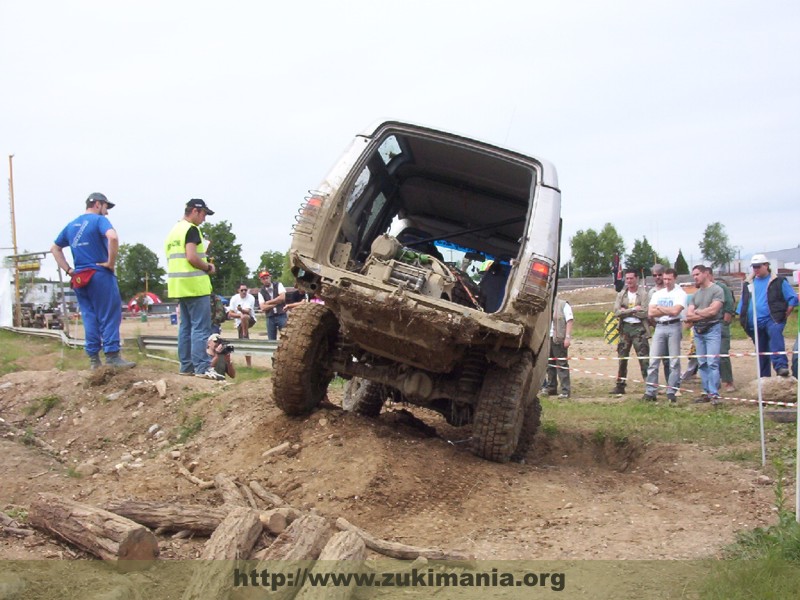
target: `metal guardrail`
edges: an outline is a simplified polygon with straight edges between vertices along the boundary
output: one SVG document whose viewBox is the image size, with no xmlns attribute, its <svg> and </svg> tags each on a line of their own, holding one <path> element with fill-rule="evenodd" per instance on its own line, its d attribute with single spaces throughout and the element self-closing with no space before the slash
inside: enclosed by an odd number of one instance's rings
<svg viewBox="0 0 800 600">
<path fill-rule="evenodd" d="M 269 357 L 273 355 L 278 345 L 278 341 L 237 339 L 232 339 L 228 340 L 235 348 L 236 354 L 243 354 L 264 355 Z M 177 338 L 170 336 L 161 336 L 141 335 L 136 339 L 140 350 L 145 353 L 149 350 L 169 350 L 177 352 Z"/>
<path fill-rule="evenodd" d="M 85 340 L 72 338 L 66 335 L 66 333 L 62 330 L 21 327 L 15 327 L 2 327 L 3 330 L 9 331 L 20 334 L 37 336 L 38 337 L 47 337 L 61 340 L 63 344 L 73 347 L 83 347 L 85 344 Z"/>
</svg>

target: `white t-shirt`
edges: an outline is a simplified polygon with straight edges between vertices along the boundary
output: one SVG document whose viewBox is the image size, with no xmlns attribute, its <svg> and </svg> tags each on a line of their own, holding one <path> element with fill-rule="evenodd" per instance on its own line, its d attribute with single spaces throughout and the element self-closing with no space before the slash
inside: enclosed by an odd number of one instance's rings
<svg viewBox="0 0 800 600">
<path fill-rule="evenodd" d="M 677 285 L 669 292 L 666 287 L 656 291 L 650 299 L 649 305 L 656 305 L 666 307 L 670 307 L 679 305 L 684 308 L 679 315 L 673 316 L 661 316 L 656 319 L 656 322 L 664 322 L 683 318 L 687 304 L 687 294 Z"/>
<path fill-rule="evenodd" d="M 240 312 L 240 307 L 250 308 L 250 315 L 256 320 L 255 299 L 250 293 L 247 293 L 243 299 L 240 294 L 234 295 L 230 300 L 228 308 L 229 312 Z M 241 318 L 235 318 L 235 326 L 238 328 L 241 322 Z"/>
<path fill-rule="evenodd" d="M 572 309 L 569 303 L 565 303 L 563 310 L 565 321 L 568 322 L 574 319 L 574 314 Z M 555 314 L 551 324 L 550 337 L 552 338 L 554 336 L 555 320 Z"/>
<path fill-rule="evenodd" d="M 632 308 L 636 305 L 638 292 L 630 292 L 628 289 L 627 294 L 628 304 L 628 308 Z M 630 316 L 623 318 L 623 321 L 629 323 L 638 324 L 642 322 L 642 319 L 633 316 Z"/>
</svg>

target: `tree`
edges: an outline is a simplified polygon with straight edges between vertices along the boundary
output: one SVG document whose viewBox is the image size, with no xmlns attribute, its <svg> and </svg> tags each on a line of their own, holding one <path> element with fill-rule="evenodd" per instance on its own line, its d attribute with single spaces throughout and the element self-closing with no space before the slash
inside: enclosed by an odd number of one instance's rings
<svg viewBox="0 0 800 600">
<path fill-rule="evenodd" d="M 724 227 L 720 222 L 714 222 L 706 227 L 703 238 L 699 244 L 703 258 L 711 263 L 712 268 L 725 265 L 731 261 L 735 255 L 735 249 L 730 243 Z"/>
<path fill-rule="evenodd" d="M 278 251 L 271 250 L 263 252 L 260 258 L 258 268 L 254 271 L 254 276 L 257 277 L 259 272 L 265 269 L 270 272 L 271 276 L 274 281 L 280 281 L 282 273 L 284 272 L 284 266 L 286 259 L 287 253 L 283 253 Z"/>
<path fill-rule="evenodd" d="M 116 264 L 116 272 L 121 296 L 126 301 L 138 293 L 147 290 L 160 295 L 164 293 L 164 280 L 165 270 L 160 267 L 158 256 L 145 245 L 139 243 L 134 245 L 126 244 L 120 245 Z"/>
<path fill-rule="evenodd" d="M 659 257 L 645 236 L 640 240 L 635 240 L 631 253 L 628 256 L 626 262 L 626 268 L 631 269 L 635 269 L 637 272 L 646 276 L 651 274 L 651 269 L 652 265 L 659 261 Z"/>
<path fill-rule="evenodd" d="M 688 264 L 683 255 L 680 249 L 678 255 L 675 261 L 675 269 L 679 275 L 690 274 Z"/>
<path fill-rule="evenodd" d="M 213 258 L 216 271 L 210 278 L 215 292 L 230 296 L 239 282 L 250 280 L 248 269 L 241 256 L 241 245 L 236 243 L 236 237 L 231 230 L 231 224 L 224 220 L 218 223 L 202 225 L 203 237 L 212 241 L 207 253 Z"/>
<path fill-rule="evenodd" d="M 622 257 L 624 250 L 624 241 L 612 224 L 606 223 L 602 230 L 598 233 L 591 229 L 585 231 L 579 230 L 570 240 L 571 253 L 576 275 L 588 277 L 597 277 L 611 274 L 615 255 Z"/>
</svg>

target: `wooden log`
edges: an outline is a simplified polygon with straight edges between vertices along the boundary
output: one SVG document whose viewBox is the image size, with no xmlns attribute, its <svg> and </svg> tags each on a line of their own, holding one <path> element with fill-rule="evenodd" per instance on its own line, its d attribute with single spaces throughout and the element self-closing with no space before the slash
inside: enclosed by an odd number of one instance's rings
<svg viewBox="0 0 800 600">
<path fill-rule="evenodd" d="M 227 598 L 233 586 L 233 573 L 236 566 L 235 560 L 247 558 L 263 529 L 258 517 L 258 512 L 246 507 L 234 507 L 220 524 L 206 544 L 200 557 L 203 562 L 199 563 L 183 596 L 183 600 L 203 600 L 209 598 Z"/>
<path fill-rule="evenodd" d="M 27 537 L 32 535 L 36 532 L 32 531 L 34 530 L 22 528 L 3 525 L 0 525 L 0 534 L 7 535 L 13 535 L 19 537 Z"/>
<path fill-rule="evenodd" d="M 363 562 L 366 557 L 366 547 L 362 537 L 351 531 L 341 531 L 332 536 L 319 555 L 318 560 L 332 562 L 318 563 L 313 567 L 312 572 L 339 573 L 356 573 L 364 568 Z M 315 587 L 306 582 L 294 600 L 344 600 L 349 598 L 356 590 L 348 586 L 334 587 L 335 586 Z"/>
<path fill-rule="evenodd" d="M 247 505 L 254 509 L 258 510 L 259 508 L 258 504 L 254 495 L 249 486 L 242 484 L 238 486 L 240 492 L 247 501 Z"/>
<path fill-rule="evenodd" d="M 222 497 L 224 504 L 229 504 L 235 506 L 247 506 L 247 502 L 242 495 L 233 479 L 222 473 L 218 473 L 214 478 L 214 482 Z"/>
<path fill-rule="evenodd" d="M 346 519 L 339 517 L 336 522 L 337 528 L 344 531 L 352 531 L 362 537 L 367 547 L 381 554 L 398 559 L 414 559 L 418 557 L 423 557 L 430 560 L 461 561 L 475 561 L 474 555 L 459 551 L 434 548 L 417 547 L 377 538 L 364 530 L 350 523 Z"/>
<path fill-rule="evenodd" d="M 276 536 L 283 532 L 290 524 L 302 515 L 300 511 L 291 507 L 281 507 L 262 512 L 259 517 L 265 529 Z"/>
<path fill-rule="evenodd" d="M 330 527 L 325 519 L 319 515 L 306 514 L 295 520 L 275 539 L 271 545 L 257 555 L 258 559 L 263 561 L 276 560 L 315 560 L 332 534 Z M 268 566 L 264 565 L 259 568 L 265 568 Z"/>
<path fill-rule="evenodd" d="M 230 511 L 230 506 L 216 507 L 210 507 L 199 505 L 185 505 L 133 500 L 126 500 L 112 503 L 106 506 L 107 510 L 162 532 L 187 530 L 204 535 L 209 535 L 213 533 Z"/>
<path fill-rule="evenodd" d="M 142 525 L 108 511 L 62 498 L 55 494 L 41 492 L 31 505 L 28 517 L 29 523 L 35 528 L 51 533 L 104 560 L 113 561 L 142 561 L 156 559 L 159 554 L 158 542 L 150 530 Z"/>
<path fill-rule="evenodd" d="M 257 496 L 272 506 L 277 507 L 287 506 L 287 503 L 279 496 L 267 491 L 258 481 L 249 481 L 249 486 L 256 496 Z"/>
</svg>

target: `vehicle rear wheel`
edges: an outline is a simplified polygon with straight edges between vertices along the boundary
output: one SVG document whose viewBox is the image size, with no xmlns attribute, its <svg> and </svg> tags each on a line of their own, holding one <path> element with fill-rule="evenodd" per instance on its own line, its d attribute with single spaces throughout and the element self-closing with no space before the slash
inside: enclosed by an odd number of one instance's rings
<svg viewBox="0 0 800 600">
<path fill-rule="evenodd" d="M 371 417 L 377 417 L 380 413 L 383 406 L 384 402 L 388 395 L 386 388 L 382 384 L 374 382 L 358 377 L 354 377 L 345 384 L 342 405 L 344 410 L 360 414 Z"/>
<path fill-rule="evenodd" d="M 532 393 L 531 386 L 533 371 L 533 359 L 529 353 L 525 353 L 516 363 L 506 369 L 497 365 L 490 366 L 484 378 L 475 412 L 473 427 L 473 452 L 480 457 L 497 462 L 508 462 L 517 448 L 528 408 L 531 404 Z"/>
<path fill-rule="evenodd" d="M 541 404 L 538 397 L 533 397 L 529 402 L 525 411 L 523 422 L 517 446 L 512 455 L 510 460 L 517 462 L 522 461 L 531 447 L 536 433 L 541 423 Z"/>
<path fill-rule="evenodd" d="M 328 366 L 328 357 L 335 344 L 338 331 L 338 323 L 333 313 L 322 304 L 308 303 L 300 305 L 293 309 L 273 359 L 273 398 L 277 406 L 288 415 L 300 415 L 310 413 L 323 399 L 334 373 Z"/>
</svg>

